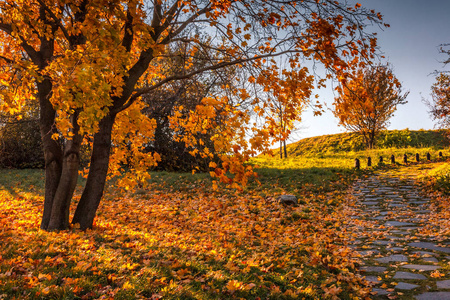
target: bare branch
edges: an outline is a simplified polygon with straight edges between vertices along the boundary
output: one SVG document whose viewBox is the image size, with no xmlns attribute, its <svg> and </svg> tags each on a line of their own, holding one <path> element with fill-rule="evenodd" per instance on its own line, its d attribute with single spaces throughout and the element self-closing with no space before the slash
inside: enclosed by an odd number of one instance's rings
<svg viewBox="0 0 450 300">
<path fill-rule="evenodd" d="M 194 22 L 199 16 L 204 14 L 210 10 L 210 4 L 209 4 L 194 14 L 189 18 L 174 31 L 168 34 L 161 42 L 161 44 L 166 44 L 170 42 L 173 38 L 181 33 L 186 27 Z"/>
<path fill-rule="evenodd" d="M 172 81 L 186 79 L 196 75 L 207 71 L 211 71 L 223 68 L 229 66 L 241 64 L 265 58 L 272 57 L 280 56 L 285 54 L 298 52 L 295 50 L 289 50 L 281 52 L 275 54 L 273 53 L 257 56 L 249 58 L 238 59 L 231 61 L 227 62 L 223 62 L 210 66 L 199 69 L 192 72 L 180 75 L 176 75 L 168 77 L 152 86 L 139 89 L 135 90 L 133 94 L 124 105 L 117 109 L 112 111 L 113 113 L 117 113 L 124 110 L 130 106 L 136 99 L 142 95 L 150 92 L 162 86 L 167 83 Z"/>
</svg>

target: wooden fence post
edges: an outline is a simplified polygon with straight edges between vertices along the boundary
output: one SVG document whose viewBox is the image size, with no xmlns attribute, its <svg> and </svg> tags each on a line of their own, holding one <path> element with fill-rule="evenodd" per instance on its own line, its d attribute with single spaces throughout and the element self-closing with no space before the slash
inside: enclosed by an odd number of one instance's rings
<svg viewBox="0 0 450 300">
<path fill-rule="evenodd" d="M 403 161 L 406 165 L 408 162 L 408 160 L 406 152 L 403 157 Z"/>
<path fill-rule="evenodd" d="M 395 157 L 392 153 L 391 158 L 391 163 L 394 164 L 395 164 Z"/>
<path fill-rule="evenodd" d="M 415 159 L 416 157 L 416 162 L 419 162 L 420 160 L 419 154 L 417 153 L 416 152 Z"/>
<path fill-rule="evenodd" d="M 355 158 L 355 169 L 359 170 L 360 168 L 360 160 L 357 158 Z"/>
<path fill-rule="evenodd" d="M 367 160 L 367 166 L 370 167 L 372 166 L 372 162 L 371 157 L 368 157 Z"/>
<path fill-rule="evenodd" d="M 383 158 L 381 155 L 379 158 L 379 164 L 383 164 Z"/>
<path fill-rule="evenodd" d="M 426 156 L 428 161 L 432 160 L 431 159 L 431 157 L 430 153 L 427 153 Z"/>
</svg>

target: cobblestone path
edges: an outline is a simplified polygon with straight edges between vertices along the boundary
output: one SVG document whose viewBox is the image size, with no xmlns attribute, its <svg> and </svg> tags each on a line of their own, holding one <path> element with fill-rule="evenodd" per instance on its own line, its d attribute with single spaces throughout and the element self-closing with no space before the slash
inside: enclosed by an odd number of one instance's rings
<svg viewBox="0 0 450 300">
<path fill-rule="evenodd" d="M 351 217 L 348 221 L 352 235 L 352 245 L 359 255 L 362 273 L 374 286 L 374 294 L 373 299 L 399 299 L 440 300 L 450 299 L 450 241 L 442 240 L 439 236 L 433 235 L 427 222 L 430 212 L 430 198 L 422 194 L 414 182 L 418 166 L 385 171 L 376 173 L 358 181 L 354 184 L 352 193 L 356 199 L 355 204 L 349 208 Z"/>
</svg>

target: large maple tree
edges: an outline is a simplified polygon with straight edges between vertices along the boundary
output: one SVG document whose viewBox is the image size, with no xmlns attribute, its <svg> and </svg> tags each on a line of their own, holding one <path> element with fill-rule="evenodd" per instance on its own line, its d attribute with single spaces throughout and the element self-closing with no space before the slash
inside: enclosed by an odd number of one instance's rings
<svg viewBox="0 0 450 300">
<path fill-rule="evenodd" d="M 80 149 L 83 143 L 89 144 L 92 149 L 86 184 L 72 221 L 83 229 L 92 227 L 108 175 L 121 174 L 124 164 L 134 171 L 131 177 L 122 178 L 121 184 L 145 183 L 148 168 L 158 162 L 158 153 L 143 153 L 143 145 L 152 137 L 156 122 L 142 114 L 146 104 L 141 96 L 152 92 L 168 83 L 234 65 L 254 71 L 249 79 L 264 85 L 268 81 L 258 75 L 277 63 L 275 57 L 288 56 L 292 71 L 304 72 L 305 58 L 319 62 L 339 78 L 344 80 L 348 71 L 365 63 L 375 54 L 376 38 L 365 31 L 368 24 L 383 24 L 380 14 L 357 5 L 350 5 L 343 1 L 317 0 L 275 1 L 260 0 L 248 1 L 222 0 L 70 0 L 0 0 L 0 65 L 1 69 L 0 110 L 17 114 L 27 102 L 38 101 L 40 110 L 39 125 L 43 143 L 45 160 L 45 198 L 41 228 L 47 230 L 61 230 L 69 227 L 69 209 L 79 173 Z M 217 153 L 221 153 L 222 164 L 211 163 L 212 175 L 225 182 L 230 182 L 226 172 L 235 173 L 234 180 L 243 183 L 254 171 L 242 164 L 250 155 L 269 146 L 270 125 L 254 126 L 250 116 L 253 109 L 265 109 L 266 105 L 257 98 L 249 100 L 250 105 L 238 108 L 224 93 L 223 97 L 206 97 L 195 109 L 187 112 L 180 107 L 171 119 L 174 127 L 183 126 L 185 135 L 180 139 L 188 144 L 194 142 L 194 133 L 216 127 L 214 121 L 220 115 L 225 120 L 219 133 L 212 137 Z M 177 75 L 166 72 L 165 62 L 172 45 L 184 43 L 186 63 Z M 200 52 L 208 55 L 201 68 L 192 68 L 193 58 Z M 243 89 L 234 91 L 234 95 L 247 99 L 250 95 Z M 206 148 L 201 155 L 211 155 Z"/>
</svg>

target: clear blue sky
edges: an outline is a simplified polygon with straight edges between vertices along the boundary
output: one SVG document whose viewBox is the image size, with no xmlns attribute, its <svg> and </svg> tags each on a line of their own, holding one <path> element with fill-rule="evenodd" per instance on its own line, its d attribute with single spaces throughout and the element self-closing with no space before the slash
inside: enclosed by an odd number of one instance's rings
<svg viewBox="0 0 450 300">
<path fill-rule="evenodd" d="M 362 0 L 358 1 L 352 0 L 354 3 L 358 2 L 370 9 L 374 9 L 382 14 L 385 22 L 392 26 L 382 31 L 376 27 L 369 27 L 370 32 L 378 32 L 378 43 L 387 61 L 393 66 L 396 77 L 402 82 L 403 90 L 409 90 L 408 104 L 399 106 L 388 129 L 403 129 L 408 128 L 412 130 L 423 129 L 434 129 L 434 123 L 428 115 L 427 108 L 422 102 L 422 98 L 429 98 L 430 88 L 434 81 L 434 76 L 429 74 L 436 70 L 443 70 L 445 66 L 440 62 L 446 58 L 443 54 L 439 54 L 439 45 L 443 43 L 450 43 L 450 0 Z M 297 133 L 292 136 L 291 142 L 307 137 L 336 133 L 345 131 L 344 127 L 338 127 L 337 120 L 330 111 L 320 117 L 313 117 L 312 112 L 308 111 L 303 114 L 303 120 Z M 330 108 L 334 97 L 331 85 L 325 89 L 316 91 L 319 95 L 322 102 L 326 102 Z"/>
</svg>

